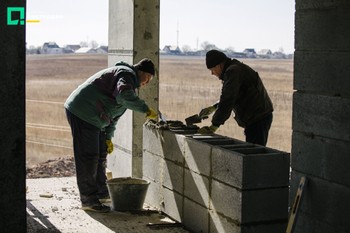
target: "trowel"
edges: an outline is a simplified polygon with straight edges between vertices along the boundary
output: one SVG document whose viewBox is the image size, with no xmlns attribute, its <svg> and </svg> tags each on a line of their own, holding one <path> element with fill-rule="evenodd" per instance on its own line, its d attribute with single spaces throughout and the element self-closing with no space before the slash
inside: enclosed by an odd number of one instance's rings
<svg viewBox="0 0 350 233">
<path fill-rule="evenodd" d="M 198 115 L 200 114 L 197 114 L 193 115 L 189 117 L 188 117 L 185 119 L 187 127 L 188 126 L 198 123 L 201 123 L 202 121 L 203 120 L 208 118 L 208 116 L 204 116 L 202 117 Z"/>
</svg>

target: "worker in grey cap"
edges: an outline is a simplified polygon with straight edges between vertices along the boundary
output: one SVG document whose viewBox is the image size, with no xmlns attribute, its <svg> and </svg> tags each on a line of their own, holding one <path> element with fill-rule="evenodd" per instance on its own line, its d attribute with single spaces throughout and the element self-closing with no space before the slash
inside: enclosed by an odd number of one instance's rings
<svg viewBox="0 0 350 233">
<path fill-rule="evenodd" d="M 138 95 L 138 89 L 148 84 L 155 74 L 155 68 L 153 62 L 146 58 L 134 65 L 130 65 L 124 62 L 119 62 L 114 66 L 100 71 L 93 75 L 71 93 L 64 105 L 66 112 L 67 119 L 71 128 L 73 139 L 73 146 L 76 169 L 76 174 L 78 187 L 83 210 L 87 211 L 102 212 L 106 212 L 111 209 L 107 206 L 103 205 L 101 201 L 109 197 L 108 190 L 106 184 L 106 160 L 107 154 L 113 152 L 113 144 L 111 140 L 114 134 L 118 120 L 124 113 L 128 109 L 139 112 L 144 113 L 146 118 L 153 119 L 157 119 L 157 113 L 144 102 Z"/>
<path fill-rule="evenodd" d="M 230 116 L 233 111 L 234 117 L 239 126 L 244 128 L 244 132 L 247 142 L 266 146 L 268 138 L 268 134 L 272 123 L 273 115 L 273 106 L 269 96 L 257 72 L 247 65 L 235 59 L 228 58 L 223 52 L 216 50 L 211 50 L 206 53 L 206 65 L 213 75 L 220 79 L 223 85 L 221 95 L 217 103 L 202 110 L 200 116 L 207 116 L 214 112 L 211 126 L 207 126 L 200 128 L 198 132 L 202 134 L 213 134 Z"/>
</svg>

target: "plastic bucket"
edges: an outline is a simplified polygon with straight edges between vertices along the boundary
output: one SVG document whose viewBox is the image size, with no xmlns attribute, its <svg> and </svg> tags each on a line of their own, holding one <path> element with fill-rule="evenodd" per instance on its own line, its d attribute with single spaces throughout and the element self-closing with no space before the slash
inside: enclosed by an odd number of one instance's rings
<svg viewBox="0 0 350 233">
<path fill-rule="evenodd" d="M 147 191 L 150 182 L 141 179 L 129 177 L 121 177 L 119 178 L 114 178 L 107 181 L 107 185 L 109 192 L 112 204 L 112 209 L 117 211 L 140 210 L 144 207 L 143 206 Z"/>
</svg>

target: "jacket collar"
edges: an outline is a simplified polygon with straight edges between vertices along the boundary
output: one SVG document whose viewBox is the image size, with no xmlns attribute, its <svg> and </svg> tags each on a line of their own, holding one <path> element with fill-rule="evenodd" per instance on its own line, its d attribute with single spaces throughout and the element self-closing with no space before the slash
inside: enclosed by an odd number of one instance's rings
<svg viewBox="0 0 350 233">
<path fill-rule="evenodd" d="M 224 75 L 227 69 L 230 65 L 239 63 L 239 61 L 235 59 L 233 59 L 227 58 L 224 64 L 224 67 L 220 76 L 219 79 L 223 81 L 224 79 Z"/>
<path fill-rule="evenodd" d="M 135 80 L 134 78 L 135 82 L 136 88 L 139 88 L 140 86 L 140 80 L 138 75 L 138 71 L 133 65 L 129 65 L 129 64 L 123 61 L 120 61 L 116 63 L 115 66 L 125 66 L 129 68 L 133 71 L 135 75 Z"/>
</svg>

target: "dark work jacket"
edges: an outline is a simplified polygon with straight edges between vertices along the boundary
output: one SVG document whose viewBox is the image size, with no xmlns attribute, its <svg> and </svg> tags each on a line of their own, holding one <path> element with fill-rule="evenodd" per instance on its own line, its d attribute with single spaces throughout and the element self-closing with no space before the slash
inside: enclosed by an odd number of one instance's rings
<svg viewBox="0 0 350 233">
<path fill-rule="evenodd" d="M 225 63 L 223 71 L 220 77 L 223 83 L 222 90 L 217 109 L 212 119 L 212 124 L 216 126 L 222 125 L 230 116 L 233 110 L 235 116 L 235 120 L 237 121 L 238 125 L 244 128 L 260 120 L 269 114 L 273 112 L 273 105 L 261 80 L 258 73 L 248 66 L 237 60 L 228 58 Z"/>
</svg>

